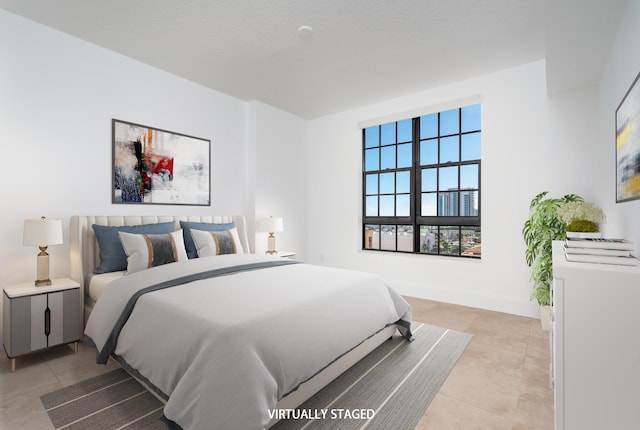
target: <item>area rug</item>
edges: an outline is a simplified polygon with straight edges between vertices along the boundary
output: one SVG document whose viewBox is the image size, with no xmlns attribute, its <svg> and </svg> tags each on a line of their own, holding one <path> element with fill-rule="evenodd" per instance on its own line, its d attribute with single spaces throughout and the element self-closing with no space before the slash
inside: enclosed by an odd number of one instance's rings
<svg viewBox="0 0 640 430">
<path fill-rule="evenodd" d="M 295 410 L 289 413 L 289 419 L 281 421 L 271 428 L 277 430 L 315 430 L 320 429 L 343 430 L 361 429 L 398 430 L 413 430 L 455 365 L 472 338 L 470 334 L 416 322 L 411 326 L 416 340 L 410 343 L 398 336 L 384 343 Z"/>
<path fill-rule="evenodd" d="M 164 404 L 137 381 L 122 369 L 117 369 L 42 396 L 41 401 L 47 412 L 52 423 L 56 429 L 80 429 L 103 430 L 120 429 L 135 430 L 167 429 L 164 423 L 160 421 Z"/>
<path fill-rule="evenodd" d="M 473 336 L 469 334 L 421 323 L 413 323 L 415 341 L 407 342 L 398 335 L 380 346 L 297 409 L 276 411 L 283 419 L 272 428 L 276 430 L 330 429 L 342 430 L 359 429 L 413 429 L 453 368 Z M 41 400 L 53 424 L 56 429 L 109 429 L 138 430 L 167 429 L 161 421 L 163 403 L 122 369 L 117 369 L 93 378 L 42 396 Z"/>
</svg>

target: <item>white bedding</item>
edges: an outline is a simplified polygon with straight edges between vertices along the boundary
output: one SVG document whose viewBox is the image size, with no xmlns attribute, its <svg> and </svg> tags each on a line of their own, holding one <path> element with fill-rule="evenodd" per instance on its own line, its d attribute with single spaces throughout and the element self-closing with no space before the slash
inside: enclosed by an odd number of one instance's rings
<svg viewBox="0 0 640 430">
<path fill-rule="evenodd" d="M 93 301 L 94 303 L 97 302 L 102 293 L 108 286 L 112 281 L 116 279 L 121 278 L 125 275 L 126 271 L 118 271 L 116 272 L 111 272 L 100 274 L 95 274 L 91 275 L 89 282 L 89 296 Z"/>
<path fill-rule="evenodd" d="M 335 360 L 381 329 L 400 320 L 407 323 L 411 320 L 409 305 L 377 276 L 353 271 L 299 264 L 245 271 L 193 282 L 144 294 L 138 300 L 120 333 L 113 351 L 125 365 L 150 383 L 168 399 L 164 412 L 165 417 L 186 429 L 228 428 L 233 429 L 263 429 L 269 422 L 268 412 L 284 396 Z M 214 268 L 229 267 L 240 264 L 282 260 L 275 257 L 251 255 L 229 255 L 191 260 L 162 266 L 125 276 L 112 282 L 110 288 L 104 290 L 89 319 L 85 333 L 102 353 L 109 344 L 109 337 L 131 295 L 144 288 L 170 278 L 190 275 Z"/>
</svg>

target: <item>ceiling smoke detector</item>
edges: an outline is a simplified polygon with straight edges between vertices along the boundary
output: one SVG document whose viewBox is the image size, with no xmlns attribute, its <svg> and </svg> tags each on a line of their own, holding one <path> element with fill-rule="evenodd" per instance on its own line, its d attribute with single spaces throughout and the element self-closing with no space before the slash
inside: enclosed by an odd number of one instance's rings
<svg viewBox="0 0 640 430">
<path fill-rule="evenodd" d="M 313 31 L 312 27 L 305 25 L 301 26 L 300 26 L 297 31 L 298 31 L 299 35 L 305 37 L 311 35 L 311 34 Z"/>
</svg>

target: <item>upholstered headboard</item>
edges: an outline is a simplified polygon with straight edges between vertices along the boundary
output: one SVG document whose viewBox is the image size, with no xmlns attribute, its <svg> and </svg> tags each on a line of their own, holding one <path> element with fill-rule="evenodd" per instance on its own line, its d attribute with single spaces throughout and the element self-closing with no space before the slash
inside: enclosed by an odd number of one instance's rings
<svg viewBox="0 0 640 430">
<path fill-rule="evenodd" d="M 180 228 L 180 221 L 201 222 L 223 224 L 234 222 L 241 242 L 244 249 L 250 251 L 246 227 L 246 219 L 241 215 L 218 216 L 120 216 L 108 215 L 110 216 L 72 216 L 70 223 L 70 277 L 80 284 L 82 301 L 83 303 L 85 298 L 85 287 L 91 274 L 100 263 L 98 244 L 92 226 L 94 224 L 110 226 L 128 226 L 168 222 L 172 221 L 176 222 L 176 230 Z"/>
</svg>

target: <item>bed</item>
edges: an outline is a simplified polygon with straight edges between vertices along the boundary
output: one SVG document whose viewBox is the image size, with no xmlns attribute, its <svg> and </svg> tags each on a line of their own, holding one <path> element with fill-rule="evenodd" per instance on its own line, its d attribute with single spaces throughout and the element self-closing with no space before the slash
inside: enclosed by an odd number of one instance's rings
<svg viewBox="0 0 640 430">
<path fill-rule="evenodd" d="M 181 217 L 177 216 L 72 216 L 70 239 L 71 277 L 81 284 L 86 340 L 96 346 L 98 362 L 103 363 L 111 356 L 165 401 L 164 416 L 169 427 L 186 429 L 219 428 L 264 429 L 276 423 L 272 410 L 297 407 L 343 372 L 395 333 L 411 339 L 411 310 L 407 302 L 377 276 L 360 272 L 309 265 L 278 257 L 252 254 L 248 243 L 245 217 L 239 216 Z M 174 222 L 171 233 L 146 234 L 153 238 L 168 238 L 164 243 L 179 248 L 190 224 L 199 255 L 209 255 L 199 238 L 213 236 L 216 251 L 234 249 L 227 254 L 188 259 L 174 252 L 178 262 L 134 270 L 132 252 L 127 259 L 127 271 L 113 270 L 95 275 L 105 263 L 95 232 L 118 226 L 167 226 Z M 140 233 L 119 234 L 129 254 L 128 240 L 140 240 Z M 199 225 L 223 232 L 202 234 Z M 151 266 L 151 251 L 141 253 Z"/>
</svg>

